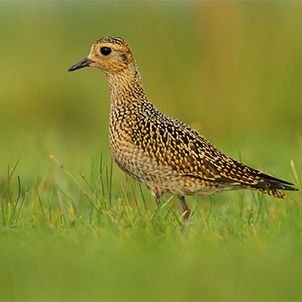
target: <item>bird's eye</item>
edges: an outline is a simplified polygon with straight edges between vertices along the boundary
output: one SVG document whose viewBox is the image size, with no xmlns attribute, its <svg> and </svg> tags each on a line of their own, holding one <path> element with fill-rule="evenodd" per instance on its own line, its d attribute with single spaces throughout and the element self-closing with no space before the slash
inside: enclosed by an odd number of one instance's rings
<svg viewBox="0 0 302 302">
<path fill-rule="evenodd" d="M 109 55 L 111 52 L 111 48 L 107 47 L 101 47 L 100 49 L 100 53 L 105 56 Z"/>
</svg>

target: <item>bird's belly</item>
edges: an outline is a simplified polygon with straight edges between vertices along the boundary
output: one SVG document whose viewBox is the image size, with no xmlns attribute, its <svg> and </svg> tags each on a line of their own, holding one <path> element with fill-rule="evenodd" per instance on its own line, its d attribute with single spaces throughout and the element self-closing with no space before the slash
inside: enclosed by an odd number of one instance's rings
<svg viewBox="0 0 302 302">
<path fill-rule="evenodd" d="M 145 183 L 154 182 L 161 182 L 165 179 L 170 180 L 176 177 L 176 173 L 170 167 L 161 165 L 146 152 L 134 144 L 130 142 L 122 141 L 117 142 L 111 142 L 111 149 L 112 155 L 114 159 L 117 164 L 122 170 L 136 179 Z"/>
<path fill-rule="evenodd" d="M 160 164 L 146 152 L 129 141 L 111 141 L 111 149 L 113 157 L 118 166 L 125 172 L 137 180 L 143 183 L 152 191 L 160 191 L 161 193 L 168 192 L 178 195 L 189 195 L 200 194 L 198 195 L 210 194 L 224 190 L 216 184 L 214 184 L 180 174 L 167 165 Z"/>
</svg>

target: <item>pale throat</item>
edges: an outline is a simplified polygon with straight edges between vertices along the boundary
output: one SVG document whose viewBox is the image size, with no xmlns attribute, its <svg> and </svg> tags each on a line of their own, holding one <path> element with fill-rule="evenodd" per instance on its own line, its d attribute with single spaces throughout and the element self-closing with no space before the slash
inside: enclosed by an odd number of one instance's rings
<svg viewBox="0 0 302 302">
<path fill-rule="evenodd" d="M 124 105 L 130 102 L 139 102 L 146 99 L 143 87 L 142 88 L 141 78 L 139 73 L 136 68 L 130 71 L 126 69 L 126 70 L 116 73 L 106 73 L 108 80 L 110 92 L 110 97 L 111 105 L 115 106 Z"/>
</svg>

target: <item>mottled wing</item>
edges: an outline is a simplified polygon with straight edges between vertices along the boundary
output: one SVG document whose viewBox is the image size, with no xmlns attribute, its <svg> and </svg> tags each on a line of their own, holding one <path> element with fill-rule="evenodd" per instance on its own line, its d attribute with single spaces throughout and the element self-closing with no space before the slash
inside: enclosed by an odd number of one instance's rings
<svg viewBox="0 0 302 302">
<path fill-rule="evenodd" d="M 136 129 L 132 129 L 132 137 L 134 142 L 140 145 L 141 148 L 147 152 L 150 156 L 163 165 L 167 165 L 180 174 L 186 176 L 197 177 L 205 181 L 222 182 L 227 182 L 231 185 L 238 184 L 237 179 L 230 179 L 225 177 L 221 160 L 225 161 L 224 165 L 232 165 L 232 160 L 224 156 L 214 147 L 203 137 L 196 131 L 179 121 L 164 115 L 158 111 L 151 109 L 147 113 L 152 112 L 152 116 L 147 114 L 143 117 L 139 118 L 140 123 L 138 124 Z"/>
<path fill-rule="evenodd" d="M 223 154 L 219 151 L 205 138 L 196 131 L 185 124 L 179 121 L 169 117 L 153 109 L 151 116 L 147 114 L 141 120 L 141 124 L 138 129 L 134 129 L 133 137 L 149 155 L 163 165 L 167 165 L 182 175 L 216 183 L 226 187 L 249 187 L 265 191 L 281 189 L 282 190 L 294 190 L 291 183 L 272 177 L 238 162 Z M 276 190 L 270 194 L 278 197 L 283 197 Z M 148 129 L 148 131 L 142 131 L 142 129 Z"/>
</svg>

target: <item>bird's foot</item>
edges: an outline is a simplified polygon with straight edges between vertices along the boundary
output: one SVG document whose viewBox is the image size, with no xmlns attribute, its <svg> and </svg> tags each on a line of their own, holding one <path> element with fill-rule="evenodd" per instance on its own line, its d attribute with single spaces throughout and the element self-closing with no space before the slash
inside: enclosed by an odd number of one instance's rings
<svg viewBox="0 0 302 302">
<path fill-rule="evenodd" d="M 188 222 L 190 218 L 191 210 L 190 209 L 186 209 L 182 214 L 182 218 L 183 218 L 185 222 Z"/>
</svg>

